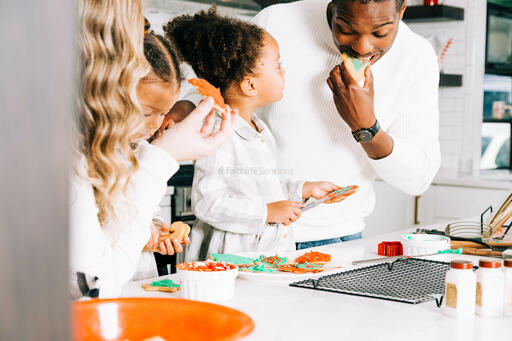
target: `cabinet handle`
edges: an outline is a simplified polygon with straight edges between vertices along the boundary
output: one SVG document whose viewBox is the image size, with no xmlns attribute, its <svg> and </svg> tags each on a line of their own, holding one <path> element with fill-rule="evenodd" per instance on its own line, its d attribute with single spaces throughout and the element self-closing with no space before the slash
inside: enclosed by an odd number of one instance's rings
<svg viewBox="0 0 512 341">
<path fill-rule="evenodd" d="M 419 200 L 421 196 L 420 195 L 416 195 L 414 199 L 414 224 L 419 226 L 420 222 L 418 219 L 418 212 Z"/>
</svg>

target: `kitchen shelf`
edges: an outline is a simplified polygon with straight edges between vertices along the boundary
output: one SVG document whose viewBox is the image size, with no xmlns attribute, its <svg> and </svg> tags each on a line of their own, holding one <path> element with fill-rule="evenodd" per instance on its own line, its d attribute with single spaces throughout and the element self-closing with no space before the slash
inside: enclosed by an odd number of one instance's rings
<svg viewBox="0 0 512 341">
<path fill-rule="evenodd" d="M 281 3 L 285 3 L 294 2 L 298 0 L 252 0 L 262 7 L 263 8 L 276 4 Z"/>
<path fill-rule="evenodd" d="M 509 78 L 512 74 L 512 69 L 507 67 L 496 66 L 492 64 L 489 63 L 485 68 L 485 73 L 487 74 L 491 74 L 503 76 L 509 76 Z"/>
<path fill-rule="evenodd" d="M 508 124 L 512 123 L 512 118 L 496 119 L 497 118 L 485 117 L 483 118 L 483 122 L 490 123 L 508 123 Z"/>
<path fill-rule="evenodd" d="M 440 75 L 439 86 L 444 87 L 461 87 L 462 85 L 462 75 L 454 74 L 447 74 L 441 73 Z"/>
<path fill-rule="evenodd" d="M 460 21 L 464 20 L 464 9 L 462 8 L 444 5 L 436 5 L 432 6 L 424 5 L 422 6 L 408 6 L 405 11 L 403 17 L 403 21 L 411 23 L 427 22 L 454 21 Z"/>
</svg>

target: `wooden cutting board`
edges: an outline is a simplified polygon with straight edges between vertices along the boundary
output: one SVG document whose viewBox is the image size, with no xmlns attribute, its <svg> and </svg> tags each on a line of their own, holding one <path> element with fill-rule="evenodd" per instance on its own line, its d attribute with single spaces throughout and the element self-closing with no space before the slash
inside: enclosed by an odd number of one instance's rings
<svg viewBox="0 0 512 341">
<path fill-rule="evenodd" d="M 472 242 L 460 241 L 451 241 L 451 249 L 463 248 L 463 254 L 490 257 L 502 258 L 502 252 L 494 251 L 490 249 L 486 249 L 483 245 L 476 243 Z"/>
<path fill-rule="evenodd" d="M 450 243 L 451 245 L 451 249 L 464 248 L 465 248 L 486 249 L 487 247 L 486 246 L 479 243 L 474 242 L 470 241 L 456 241 L 452 240 Z"/>
</svg>

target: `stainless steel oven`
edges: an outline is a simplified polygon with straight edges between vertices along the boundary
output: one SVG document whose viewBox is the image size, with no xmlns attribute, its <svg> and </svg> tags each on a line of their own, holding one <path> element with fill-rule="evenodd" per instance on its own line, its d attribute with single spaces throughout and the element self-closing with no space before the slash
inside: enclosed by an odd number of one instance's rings
<svg viewBox="0 0 512 341">
<path fill-rule="evenodd" d="M 171 221 L 193 221 L 195 218 L 191 205 L 191 193 L 192 187 L 188 186 L 186 187 L 175 187 L 173 196 L 172 197 Z"/>
<path fill-rule="evenodd" d="M 191 203 L 191 185 L 186 187 L 175 187 L 174 193 L 171 199 L 171 222 L 181 221 L 187 224 L 193 229 L 193 224 L 196 218 L 192 210 Z M 177 263 L 180 263 L 184 261 L 186 253 L 186 248 L 182 253 L 178 254 L 176 258 Z"/>
</svg>

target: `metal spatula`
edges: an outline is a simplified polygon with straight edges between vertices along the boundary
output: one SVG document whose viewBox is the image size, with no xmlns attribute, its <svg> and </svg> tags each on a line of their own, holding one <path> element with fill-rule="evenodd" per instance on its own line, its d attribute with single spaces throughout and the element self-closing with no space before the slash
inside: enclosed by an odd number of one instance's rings
<svg viewBox="0 0 512 341">
<path fill-rule="evenodd" d="M 308 201 L 302 211 L 305 211 L 315 207 L 323 203 L 332 203 L 339 202 L 343 200 L 347 197 L 355 193 L 358 189 L 358 185 L 350 185 L 352 186 L 347 186 L 329 193 L 329 194 L 324 197 L 320 199 Z"/>
</svg>

